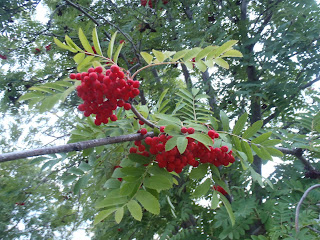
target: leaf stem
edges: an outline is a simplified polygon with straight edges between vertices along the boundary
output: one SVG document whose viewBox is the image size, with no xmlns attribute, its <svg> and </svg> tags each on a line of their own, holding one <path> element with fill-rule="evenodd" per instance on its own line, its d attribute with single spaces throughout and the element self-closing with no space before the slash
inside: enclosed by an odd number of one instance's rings
<svg viewBox="0 0 320 240">
<path fill-rule="evenodd" d="M 178 64 L 183 62 L 164 62 L 162 63 L 158 63 L 150 64 L 139 69 L 132 75 L 132 79 L 134 79 L 137 74 L 145 69 L 150 68 L 148 67 L 163 65 Z"/>
</svg>

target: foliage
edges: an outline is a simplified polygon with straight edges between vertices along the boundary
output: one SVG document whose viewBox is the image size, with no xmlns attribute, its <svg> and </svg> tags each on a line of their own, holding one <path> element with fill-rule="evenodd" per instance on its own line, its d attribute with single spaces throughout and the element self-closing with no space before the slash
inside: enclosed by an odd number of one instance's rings
<svg viewBox="0 0 320 240">
<path fill-rule="evenodd" d="M 213 128 L 219 135 L 212 147 L 228 146 L 237 160 L 233 165 L 218 167 L 207 163 L 195 168 L 187 167 L 180 175 L 158 167 L 153 158 L 129 153 L 132 141 L 86 149 L 78 153 L 56 154 L 1 164 L 0 219 L 0 236 L 11 239 L 25 237 L 35 239 L 51 238 L 70 239 L 72 233 L 82 226 L 97 239 L 300 239 L 317 239 L 319 228 L 319 210 L 316 205 L 319 191 L 311 193 L 300 215 L 300 233 L 296 233 L 294 226 L 295 207 L 305 190 L 316 182 L 319 167 L 319 90 L 310 86 L 318 81 L 319 63 L 319 7 L 315 1 L 177 1 L 156 1 L 152 9 L 138 1 L 42 1 L 51 14 L 46 25 L 32 18 L 38 1 L 8 1 L 0 5 L 5 14 L 0 14 L 3 29 L 0 36 L 1 60 L 1 106 L 3 121 L 2 151 L 7 152 L 45 145 L 40 139 L 50 138 L 48 144 L 84 141 L 136 133 L 141 127 L 135 113 L 118 109 L 115 113 L 120 120 L 96 127 L 92 117 L 85 118 L 75 109 L 80 103 L 75 90 L 79 82 L 68 77 L 69 73 L 86 71 L 90 67 L 118 65 L 126 70 L 127 76 L 141 81 L 140 94 L 132 103 L 147 122 L 166 127 L 165 133 L 174 136 L 166 148 L 177 146 L 181 154 L 186 150 L 186 137 L 180 131 L 181 127 L 195 128 L 193 138 L 208 147 L 213 143 L 206 133 Z M 269 178 L 262 177 L 264 164 L 279 158 L 283 159 Z M 226 195 L 213 189 L 217 184 L 225 189 Z M 158 135 L 159 130 L 146 127 L 148 131 Z M 19 230 L 18 223 L 22 224 L 26 230 Z M 22 132 L 31 123 L 27 133 Z"/>
</svg>

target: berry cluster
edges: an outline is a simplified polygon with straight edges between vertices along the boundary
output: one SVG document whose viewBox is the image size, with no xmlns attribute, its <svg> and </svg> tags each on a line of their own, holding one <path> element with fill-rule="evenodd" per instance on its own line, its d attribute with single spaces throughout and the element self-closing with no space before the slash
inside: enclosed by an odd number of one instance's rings
<svg viewBox="0 0 320 240">
<path fill-rule="evenodd" d="M 96 114 L 95 125 L 101 125 L 101 123 L 107 124 L 109 120 L 116 121 L 118 117 L 112 112 L 119 107 L 124 107 L 125 110 L 131 110 L 131 105 L 128 100 L 135 97 L 140 94 L 139 87 L 140 83 L 131 79 L 127 79 L 123 71 L 116 65 L 112 65 L 106 72 L 102 67 L 91 68 L 86 72 L 74 74 L 74 73 L 70 74 L 70 78 L 73 79 L 81 80 L 81 85 L 77 87 L 78 96 L 83 99 L 84 103 L 79 105 L 78 108 L 80 111 L 84 111 L 84 115 L 87 117 L 92 114 Z"/>
<path fill-rule="evenodd" d="M 4 60 L 8 59 L 7 58 L 7 56 L 5 55 L 1 55 L 0 53 L 0 58 Z"/>
<path fill-rule="evenodd" d="M 149 7 L 152 8 L 153 8 L 153 4 L 155 4 L 155 0 L 140 0 L 141 5 L 145 7 L 147 4 L 148 2 Z M 169 0 L 162 0 L 162 3 L 165 5 L 169 3 Z"/>
<path fill-rule="evenodd" d="M 187 137 L 188 141 L 187 147 L 184 153 L 180 154 L 177 147 L 175 147 L 169 151 L 165 151 L 165 145 L 169 139 L 173 137 L 165 134 L 161 134 L 161 135 L 153 137 L 146 137 L 144 140 L 145 145 L 140 141 L 135 141 L 136 147 L 130 147 L 130 153 L 137 153 L 147 157 L 151 154 L 156 156 L 155 160 L 160 168 L 166 168 L 170 172 L 174 171 L 177 173 L 181 173 L 182 169 L 188 165 L 196 167 L 201 163 L 209 163 L 213 164 L 218 167 L 222 165 L 226 166 L 235 161 L 234 157 L 232 156 L 232 152 L 227 146 L 223 146 L 220 148 L 214 148 L 210 146 L 209 149 L 200 142 L 196 141 L 192 138 Z M 213 130 L 209 130 L 208 134 L 213 140 L 220 135 Z M 181 132 L 190 134 L 194 133 L 194 128 L 182 128 Z M 139 130 L 142 135 L 146 134 L 146 129 Z M 164 127 L 161 127 L 159 131 L 164 132 Z"/>
</svg>

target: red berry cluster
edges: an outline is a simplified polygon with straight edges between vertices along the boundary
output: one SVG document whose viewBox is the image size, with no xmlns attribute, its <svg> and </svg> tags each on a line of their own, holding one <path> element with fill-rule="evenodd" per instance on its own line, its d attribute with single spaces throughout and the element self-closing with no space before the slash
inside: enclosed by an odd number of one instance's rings
<svg viewBox="0 0 320 240">
<path fill-rule="evenodd" d="M 220 186 L 213 186 L 213 189 L 217 191 L 218 191 L 224 195 L 225 195 L 229 194 L 225 191 L 225 189 Z"/>
<path fill-rule="evenodd" d="M 112 65 L 106 72 L 102 67 L 91 68 L 86 72 L 74 74 L 74 73 L 70 74 L 70 78 L 73 79 L 81 80 L 81 85 L 77 87 L 78 96 L 83 99 L 84 103 L 79 105 L 78 108 L 80 111 L 84 111 L 84 115 L 88 117 L 92 114 L 96 114 L 95 124 L 99 125 L 103 123 L 107 124 L 109 117 L 111 121 L 117 121 L 117 116 L 112 112 L 119 107 L 124 107 L 125 110 L 131 110 L 131 104 L 127 102 L 130 98 L 133 98 L 140 94 L 139 87 L 140 83 L 131 79 L 127 79 L 123 71 L 116 65 Z"/>
<path fill-rule="evenodd" d="M 7 56 L 5 55 L 1 55 L 0 53 L 0 58 L 4 60 L 8 59 L 7 58 Z"/>
<path fill-rule="evenodd" d="M 141 4 L 141 5 L 145 7 L 147 4 L 148 2 L 149 7 L 152 8 L 153 8 L 153 4 L 155 4 L 155 0 L 140 0 Z M 169 3 L 169 0 L 162 0 L 162 3 L 165 5 Z"/>
<path fill-rule="evenodd" d="M 170 172 L 174 171 L 177 173 L 181 173 L 182 169 L 189 164 L 194 167 L 196 167 L 201 163 L 209 163 L 213 164 L 218 167 L 222 165 L 226 166 L 235 161 L 234 157 L 232 156 L 232 152 L 227 146 L 223 146 L 220 148 L 214 148 L 210 146 L 209 149 L 200 142 L 196 141 L 192 138 L 187 137 L 188 141 L 187 147 L 184 153 L 180 154 L 176 146 L 172 150 L 165 152 L 165 145 L 169 139 L 173 137 L 165 134 L 161 134 L 160 136 L 150 137 L 146 137 L 144 141 L 146 145 L 150 146 L 148 152 L 145 145 L 140 141 L 135 141 L 136 147 L 130 147 L 130 153 L 137 153 L 147 157 L 151 155 L 156 155 L 156 161 L 160 168 L 166 168 Z M 208 134 L 212 139 L 220 137 L 218 136 L 220 135 L 213 130 L 209 130 Z M 193 128 L 181 128 L 182 133 L 187 133 L 191 134 L 195 132 Z M 146 130 L 144 128 L 139 131 L 142 135 L 146 134 Z M 164 127 L 161 127 L 159 131 L 164 132 Z"/>
</svg>

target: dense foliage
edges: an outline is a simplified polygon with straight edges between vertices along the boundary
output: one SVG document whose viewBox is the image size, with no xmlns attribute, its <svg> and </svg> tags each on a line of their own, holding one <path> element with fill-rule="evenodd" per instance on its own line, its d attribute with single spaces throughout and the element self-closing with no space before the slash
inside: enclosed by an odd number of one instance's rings
<svg viewBox="0 0 320 240">
<path fill-rule="evenodd" d="M 319 6 L 315 0 L 264 0 L 260 1 L 240 0 L 197 1 L 193 0 L 145 1 L 140 0 L 78 1 L 61 0 L 25 1 L 14 0 L 0 2 L 1 32 L 0 36 L 1 140 L 1 153 L 134 134 L 134 139 L 86 149 L 0 163 L 0 237 L 4 239 L 71 239 L 73 233 L 82 228 L 94 239 L 319 239 L 319 190 L 313 190 L 304 201 L 299 216 L 299 232 L 295 228 L 295 209 L 304 192 L 319 181 L 320 133 L 319 63 Z M 87 112 L 100 90 L 101 96 L 97 108 L 102 107 L 103 97 L 113 101 L 107 106 L 109 122 L 97 116 L 105 111 Z M 107 79 L 107 71 L 117 73 L 119 84 L 129 91 L 120 93 Z M 268 179 L 261 176 L 269 161 L 279 162 Z M 45 9 L 49 12 L 47 18 L 41 22 L 35 16 Z M 95 88 L 85 84 L 85 76 L 92 76 Z M 116 63 L 122 70 L 107 70 Z M 219 154 L 231 157 L 225 164 Z M 88 72 L 81 77 L 70 73 Z M 163 140 L 151 140 L 157 136 Z"/>
</svg>

